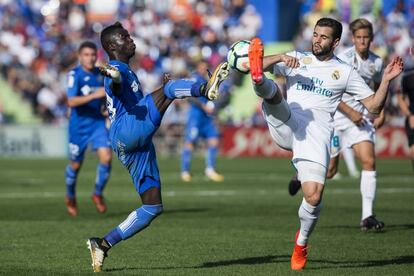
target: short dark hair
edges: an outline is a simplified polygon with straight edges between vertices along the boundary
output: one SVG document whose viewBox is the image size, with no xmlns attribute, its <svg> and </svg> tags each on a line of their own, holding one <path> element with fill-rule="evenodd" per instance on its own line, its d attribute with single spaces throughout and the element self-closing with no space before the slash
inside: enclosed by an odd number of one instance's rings
<svg viewBox="0 0 414 276">
<path fill-rule="evenodd" d="M 102 30 L 100 38 L 102 46 L 107 53 L 109 52 L 109 50 L 108 46 L 112 39 L 112 36 L 116 33 L 121 29 L 124 29 L 122 25 L 119 21 L 118 21 Z"/>
<path fill-rule="evenodd" d="M 362 18 L 358 18 L 350 23 L 350 29 L 353 35 L 357 30 L 364 29 L 368 29 L 372 38 L 373 34 L 373 27 L 371 23 L 366 19 Z"/>
<path fill-rule="evenodd" d="M 329 27 L 333 29 L 333 39 L 340 39 L 342 34 L 342 24 L 338 21 L 334 19 L 330 18 L 322 18 L 317 21 L 316 26 L 325 27 Z"/>
<path fill-rule="evenodd" d="M 78 53 L 80 53 L 82 49 L 87 48 L 93 49 L 93 50 L 97 51 L 97 46 L 94 42 L 90 41 L 85 41 L 81 43 L 78 49 Z"/>
</svg>

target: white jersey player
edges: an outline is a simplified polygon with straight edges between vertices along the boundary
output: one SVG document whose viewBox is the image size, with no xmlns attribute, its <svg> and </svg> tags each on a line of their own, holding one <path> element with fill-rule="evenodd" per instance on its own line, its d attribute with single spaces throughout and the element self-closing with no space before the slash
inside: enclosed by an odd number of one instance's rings
<svg viewBox="0 0 414 276">
<path fill-rule="evenodd" d="M 357 157 L 361 163 L 362 169 L 360 181 L 360 188 L 362 199 L 362 207 L 361 226 L 362 230 L 367 230 L 371 229 L 380 230 L 384 227 L 384 223 L 376 219 L 373 213 L 373 208 L 376 190 L 375 149 L 375 129 L 381 126 L 384 123 L 385 117 L 383 110 L 378 118 L 371 120 L 370 115 L 362 104 L 345 93 L 334 117 L 335 125 L 335 133 L 332 142 L 332 147 L 331 160 L 327 176 L 327 178 L 333 177 L 337 171 L 339 156 L 339 151 L 348 148 L 352 148 L 355 152 Z M 367 19 L 355 19 L 350 25 L 354 47 L 351 48 L 338 55 L 341 59 L 355 68 L 368 85 L 378 87 L 381 81 L 383 66 L 382 59 L 369 50 L 371 42 L 373 38 L 373 30 L 372 25 Z"/>
<path fill-rule="evenodd" d="M 254 90 L 259 97 L 263 98 L 263 112 L 273 139 L 280 146 L 293 152 L 293 162 L 298 172 L 298 177 L 302 184 L 304 198 L 299 209 L 300 228 L 296 235 L 295 244 L 291 260 L 291 269 L 296 270 L 304 269 L 307 259 L 307 249 L 308 239 L 314 228 L 320 213 L 322 194 L 330 156 L 330 143 L 333 132 L 333 116 L 342 96 L 345 91 L 363 104 L 372 113 L 379 113 L 385 101 L 390 81 L 401 73 L 403 66 L 402 59 L 398 57 L 391 62 L 384 71 L 382 81 L 378 91 L 374 94 L 354 68 L 338 59 L 333 53 L 334 49 L 338 46 L 342 30 L 341 22 L 328 18 L 321 18 L 317 23 L 314 29 L 312 41 L 312 53 L 291 52 L 287 55 L 275 55 L 263 57 L 263 46 L 260 39 L 256 38 L 251 41 L 249 52 L 249 61 Z M 263 75 L 263 69 L 284 75 L 287 80 L 287 102 L 283 97 L 276 84 Z"/>
</svg>

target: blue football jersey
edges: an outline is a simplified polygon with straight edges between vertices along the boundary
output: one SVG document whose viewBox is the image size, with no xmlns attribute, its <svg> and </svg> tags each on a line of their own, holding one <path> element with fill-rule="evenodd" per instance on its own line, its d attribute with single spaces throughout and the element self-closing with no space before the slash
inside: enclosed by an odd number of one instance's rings
<svg viewBox="0 0 414 276">
<path fill-rule="evenodd" d="M 119 118 L 124 114 L 133 109 L 144 96 L 141 87 L 141 85 L 136 75 L 129 66 L 129 65 L 119 61 L 112 60 L 108 63 L 115 67 L 120 71 L 122 79 L 122 90 L 119 96 L 113 95 L 110 86 L 112 82 L 112 78 L 105 77 L 104 82 L 105 89 L 107 101 L 107 108 L 109 112 L 109 117 L 112 123 Z"/>
<path fill-rule="evenodd" d="M 97 127 L 105 124 L 105 118 L 101 111 L 104 103 L 104 99 L 95 99 L 85 104 L 71 108 L 69 123 L 69 131 L 72 131 L 85 134 L 93 131 Z M 85 96 L 95 92 L 99 88 L 103 87 L 103 77 L 100 73 L 98 68 L 96 67 L 90 72 L 85 71 L 81 66 L 78 66 L 68 73 L 67 86 L 67 95 L 69 99 L 76 96 Z"/>
</svg>

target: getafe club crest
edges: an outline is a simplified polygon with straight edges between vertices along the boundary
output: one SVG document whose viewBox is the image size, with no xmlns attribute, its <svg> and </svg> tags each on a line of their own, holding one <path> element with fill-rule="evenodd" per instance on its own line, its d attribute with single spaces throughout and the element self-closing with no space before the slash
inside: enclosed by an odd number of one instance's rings
<svg viewBox="0 0 414 276">
<path fill-rule="evenodd" d="M 340 74 L 338 70 L 335 70 L 332 74 L 332 79 L 336 80 L 340 79 Z"/>
</svg>

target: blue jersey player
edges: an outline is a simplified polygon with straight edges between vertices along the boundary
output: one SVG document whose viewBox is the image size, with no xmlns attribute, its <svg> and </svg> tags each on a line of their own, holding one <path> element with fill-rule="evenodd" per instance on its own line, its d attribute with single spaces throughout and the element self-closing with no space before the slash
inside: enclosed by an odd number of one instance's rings
<svg viewBox="0 0 414 276">
<path fill-rule="evenodd" d="M 187 123 L 185 129 L 185 141 L 182 153 L 181 164 L 181 179 L 185 182 L 190 182 L 192 178 L 190 172 L 191 158 L 194 145 L 200 137 L 207 140 L 206 164 L 205 173 L 207 178 L 215 182 L 220 182 L 224 180 L 224 177 L 216 172 L 215 167 L 219 141 L 219 135 L 214 116 L 216 112 L 214 103 L 204 98 L 190 98 L 190 106 Z M 200 62 L 197 66 L 197 72 L 192 76 L 195 81 L 205 81 L 204 76 L 206 76 L 208 71 L 207 62 Z"/>
<path fill-rule="evenodd" d="M 99 70 L 95 65 L 97 58 L 97 47 L 93 42 L 85 41 L 79 47 L 78 53 L 80 65 L 71 70 L 68 75 L 67 87 L 68 105 L 70 108 L 69 131 L 69 155 L 70 163 L 66 168 L 65 172 L 66 184 L 66 204 L 69 215 L 76 216 L 78 212 L 75 192 L 77 176 L 83 161 L 85 151 L 90 143 L 94 151 L 96 149 L 99 159 L 95 187 L 92 198 L 98 211 L 103 214 L 106 210 L 106 206 L 103 200 L 103 190 L 108 180 L 110 172 L 112 155 L 109 140 L 108 131 L 105 124 L 106 118 L 103 114 L 104 100 L 105 94 L 103 86 L 103 78 Z"/>
<path fill-rule="evenodd" d="M 217 68 L 208 82 L 201 82 L 189 80 L 174 80 L 164 79 L 164 86 L 144 97 L 140 82 L 135 74 L 129 66 L 129 60 L 134 56 L 136 47 L 128 32 L 120 23 L 116 23 L 104 29 L 101 34 L 101 43 L 109 57 L 109 64 L 101 69 L 105 77 L 105 90 L 107 98 L 107 106 L 111 122 L 110 131 L 110 136 L 112 147 L 121 163 L 126 167 L 132 177 L 135 188 L 141 198 L 143 205 L 130 213 L 127 218 L 102 238 L 90 238 L 87 242 L 91 255 L 94 272 L 100 272 L 108 250 L 121 241 L 131 237 L 148 226 L 163 210 L 161 195 L 161 184 L 152 137 L 160 125 L 162 117 L 173 100 L 177 98 L 205 96 L 212 100 L 218 97 L 218 88 L 221 82 L 227 77 L 229 68 L 227 63 L 220 64 Z"/>
</svg>

